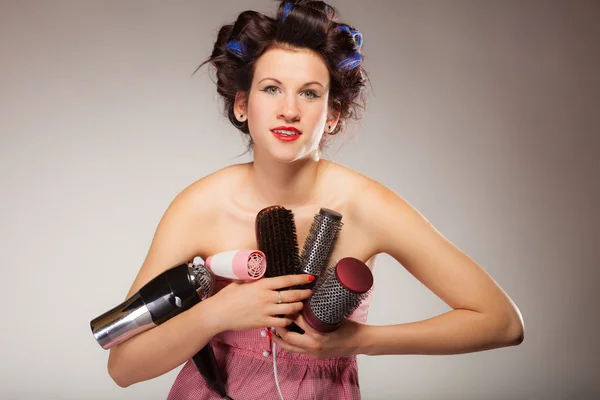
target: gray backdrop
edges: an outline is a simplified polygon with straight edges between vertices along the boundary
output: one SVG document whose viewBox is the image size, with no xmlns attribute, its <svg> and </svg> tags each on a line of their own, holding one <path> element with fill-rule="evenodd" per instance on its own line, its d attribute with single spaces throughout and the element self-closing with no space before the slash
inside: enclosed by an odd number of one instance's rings
<svg viewBox="0 0 600 400">
<path fill-rule="evenodd" d="M 467 355 L 358 357 L 364 399 L 590 399 L 599 394 L 598 371 L 598 224 L 600 103 L 599 3 L 595 1 L 337 1 L 343 18 L 363 31 L 366 63 L 372 82 L 367 112 L 361 123 L 329 150 L 327 157 L 383 182 L 416 206 L 442 233 L 487 269 L 519 306 L 526 322 L 526 339 L 522 346 Z M 231 163 L 248 161 L 241 138 L 222 115 L 214 86 L 204 69 L 191 78 L 192 71 L 209 54 L 218 28 L 246 8 L 272 12 L 277 4 L 269 0 L 193 1 L 15 1 L 0 2 L 0 263 L 2 270 L 1 399 L 164 399 L 179 368 L 161 377 L 123 389 L 116 386 L 106 372 L 107 353 L 94 341 L 88 321 L 122 301 L 144 258 L 159 219 L 174 196 L 193 181 Z M 449 309 L 390 257 L 382 256 L 375 271 L 376 289 L 368 323 L 375 324 L 403 323 L 431 317 Z"/>
</svg>

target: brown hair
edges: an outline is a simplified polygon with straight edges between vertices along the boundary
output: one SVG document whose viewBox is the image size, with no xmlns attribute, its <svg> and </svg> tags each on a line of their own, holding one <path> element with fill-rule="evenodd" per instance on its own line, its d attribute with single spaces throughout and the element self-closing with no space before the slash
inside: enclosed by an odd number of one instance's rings
<svg viewBox="0 0 600 400">
<path fill-rule="evenodd" d="M 346 119 L 360 119 L 360 110 L 365 108 L 364 90 L 366 79 L 361 51 L 362 43 L 362 34 L 352 26 L 337 21 L 337 10 L 323 1 L 297 1 L 281 1 L 275 18 L 253 11 L 242 11 L 234 23 L 222 26 L 219 31 L 211 56 L 199 66 L 209 63 L 216 69 L 217 92 L 223 97 L 225 111 L 232 124 L 245 133 L 249 133 L 247 123 L 242 124 L 236 119 L 233 109 L 236 94 L 241 91 L 248 94 L 252 81 L 256 60 L 267 50 L 274 47 L 295 48 L 306 48 L 312 50 L 321 56 L 328 68 L 330 75 L 329 110 L 339 115 L 339 121 L 332 135 L 343 129 Z"/>
</svg>

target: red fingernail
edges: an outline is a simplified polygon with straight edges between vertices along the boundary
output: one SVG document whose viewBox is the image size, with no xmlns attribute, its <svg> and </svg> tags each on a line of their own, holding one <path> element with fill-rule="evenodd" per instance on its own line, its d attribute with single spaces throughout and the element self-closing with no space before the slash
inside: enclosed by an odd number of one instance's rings
<svg viewBox="0 0 600 400">
<path fill-rule="evenodd" d="M 267 334 L 269 338 L 272 338 L 272 333 L 269 331 L 267 331 Z"/>
<path fill-rule="evenodd" d="M 311 275 L 309 275 L 308 280 L 312 282 L 313 280 L 314 282 L 315 277 Z"/>
</svg>

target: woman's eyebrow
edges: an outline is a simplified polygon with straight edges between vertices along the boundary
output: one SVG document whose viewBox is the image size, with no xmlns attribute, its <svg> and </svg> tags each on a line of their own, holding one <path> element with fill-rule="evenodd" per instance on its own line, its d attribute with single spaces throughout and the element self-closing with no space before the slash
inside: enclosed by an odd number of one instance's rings
<svg viewBox="0 0 600 400">
<path fill-rule="evenodd" d="M 324 89 L 325 89 L 324 85 L 317 81 L 311 81 L 302 85 L 301 87 L 305 87 L 311 85 L 311 84 L 315 84 L 320 86 Z M 259 84 L 266 80 L 271 80 L 278 84 L 282 85 L 283 83 L 277 79 L 269 77 L 266 77 L 259 81 Z"/>
</svg>

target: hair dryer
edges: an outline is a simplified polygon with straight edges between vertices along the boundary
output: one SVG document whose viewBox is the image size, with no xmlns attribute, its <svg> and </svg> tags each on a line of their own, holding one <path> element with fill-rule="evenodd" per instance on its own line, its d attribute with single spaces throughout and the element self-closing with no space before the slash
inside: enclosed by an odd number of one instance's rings
<svg viewBox="0 0 600 400">
<path fill-rule="evenodd" d="M 157 326 L 212 295 L 215 288 L 214 278 L 209 269 L 200 262 L 201 258 L 196 257 L 194 263 L 184 263 L 163 272 L 144 285 L 140 290 L 121 304 L 91 321 L 90 325 L 95 338 L 103 348 L 108 349 L 114 345 L 122 342 L 144 331 Z M 193 361 L 199 371 L 210 386 L 224 398 L 228 398 L 223 380 L 220 375 L 211 344 L 207 344 L 194 356 Z"/>
<path fill-rule="evenodd" d="M 213 274 L 217 276 L 234 280 L 250 281 L 262 278 L 266 271 L 266 258 L 264 252 L 257 250 L 232 250 L 223 252 L 210 256 L 206 260 L 205 265 Z M 195 257 L 194 263 L 200 263 L 199 257 Z"/>
<path fill-rule="evenodd" d="M 189 263 L 184 263 L 163 272 L 144 285 L 139 291 L 117 306 L 97 317 L 90 322 L 91 329 L 96 340 L 105 350 L 142 332 L 157 326 L 178 314 L 190 308 L 195 304 L 211 296 L 215 287 L 214 277 L 206 267 Z"/>
</svg>

